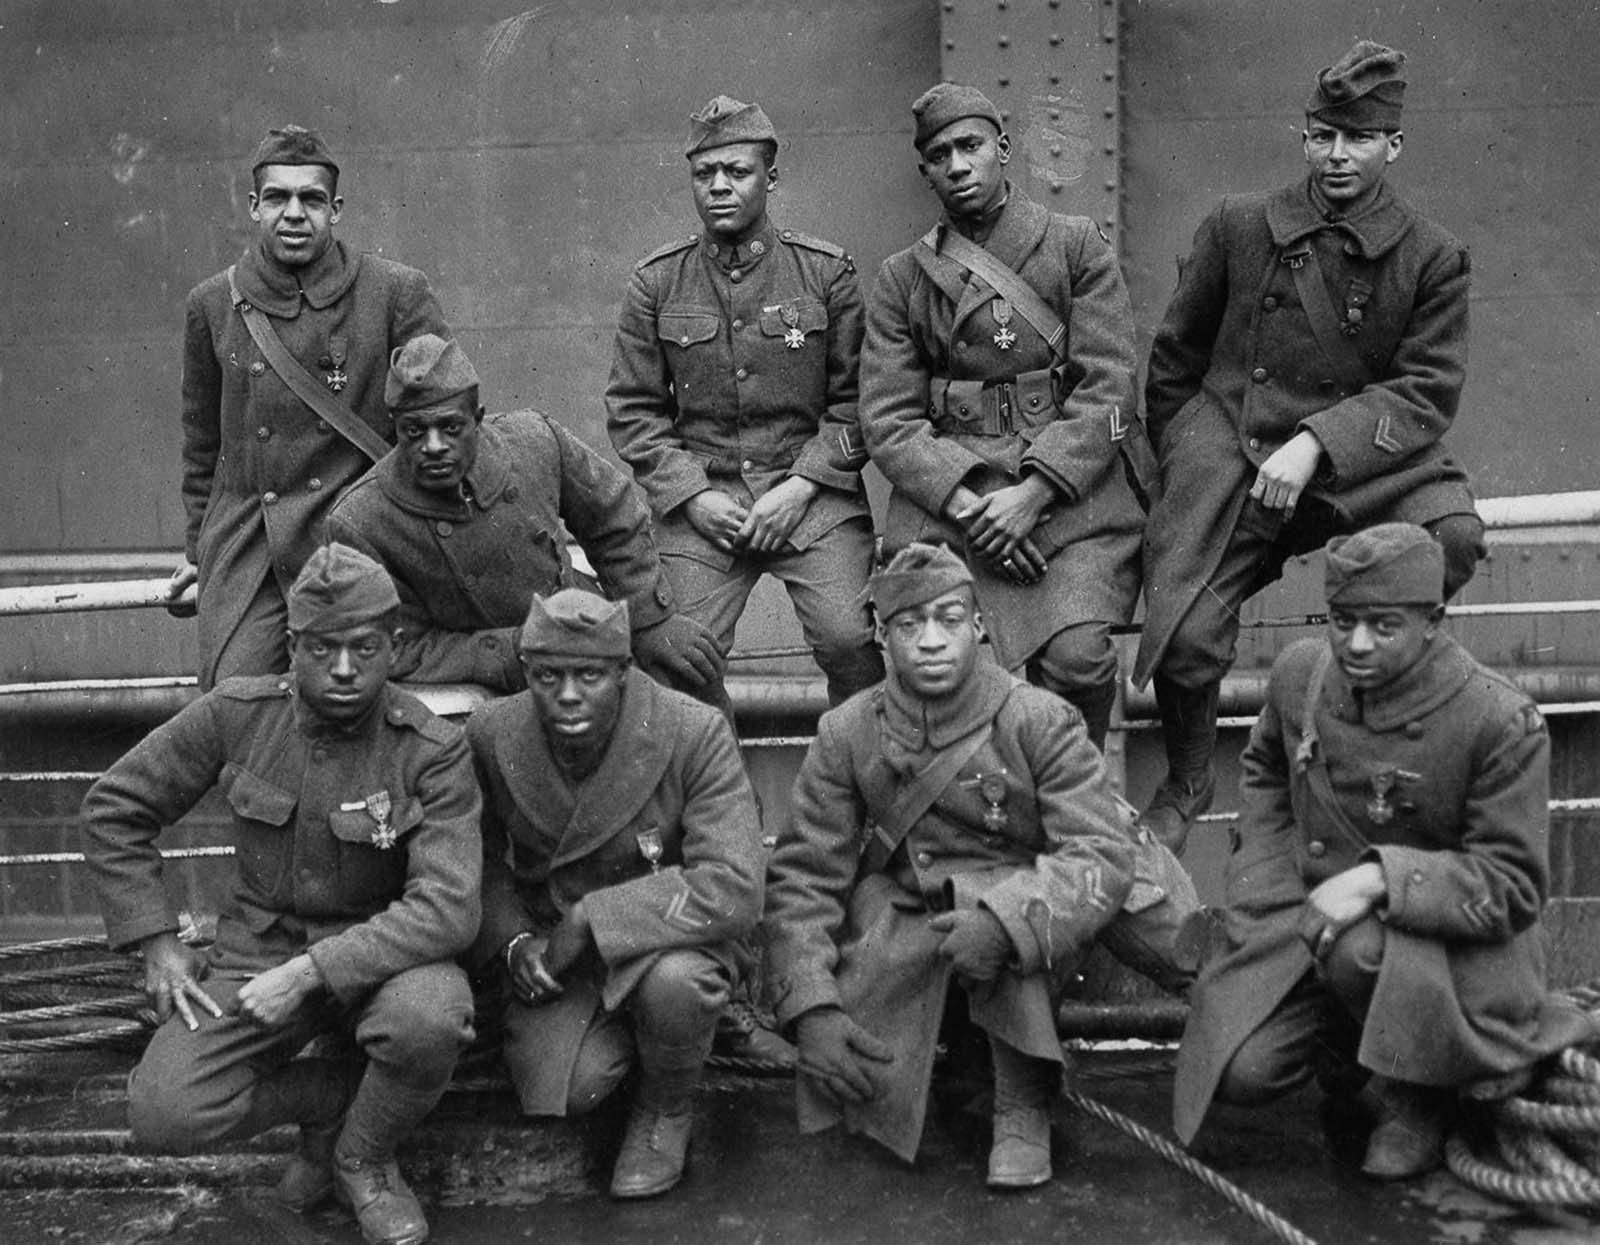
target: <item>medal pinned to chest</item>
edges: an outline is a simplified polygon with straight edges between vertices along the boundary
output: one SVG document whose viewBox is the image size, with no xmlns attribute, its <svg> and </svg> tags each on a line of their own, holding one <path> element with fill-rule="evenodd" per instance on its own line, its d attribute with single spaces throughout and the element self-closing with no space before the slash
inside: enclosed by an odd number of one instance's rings
<svg viewBox="0 0 1600 1245">
<path fill-rule="evenodd" d="M 780 316 L 786 327 L 784 342 L 787 348 L 797 350 L 805 346 L 805 334 L 799 327 L 799 305 L 792 302 L 781 305 Z"/>
<path fill-rule="evenodd" d="M 1009 327 L 1013 319 L 1013 309 L 1007 300 L 997 297 L 991 304 L 991 315 L 998 328 L 992 338 L 995 345 L 1002 351 L 1012 349 L 1017 340 L 1017 334 Z"/>
<path fill-rule="evenodd" d="M 397 834 L 391 823 L 392 801 L 390 794 L 385 790 L 373 794 L 360 801 L 348 802 L 340 804 L 340 811 L 345 812 L 365 811 L 374 823 L 370 841 L 377 850 L 391 850 L 397 842 Z"/>
<path fill-rule="evenodd" d="M 1396 809 L 1389 798 L 1401 783 L 1420 781 L 1421 775 L 1385 764 L 1374 770 L 1369 779 L 1371 795 L 1365 807 L 1365 814 L 1371 823 L 1380 827 L 1389 825 L 1395 819 Z"/>
<path fill-rule="evenodd" d="M 649 865 L 652 874 L 659 873 L 664 851 L 662 836 L 658 828 L 650 827 L 635 836 L 637 847 L 640 855 Z"/>
<path fill-rule="evenodd" d="M 1009 817 L 1003 805 L 1008 789 L 1007 772 L 1003 767 L 998 770 L 983 772 L 961 782 L 962 788 L 975 789 L 985 804 L 983 822 L 986 833 L 996 835 L 1004 833 L 1009 827 Z"/>
<path fill-rule="evenodd" d="M 344 338 L 330 338 L 328 356 L 321 363 L 330 369 L 326 374 L 324 380 L 331 392 L 338 394 L 347 386 L 349 378 L 343 367 L 348 355 Z"/>
</svg>

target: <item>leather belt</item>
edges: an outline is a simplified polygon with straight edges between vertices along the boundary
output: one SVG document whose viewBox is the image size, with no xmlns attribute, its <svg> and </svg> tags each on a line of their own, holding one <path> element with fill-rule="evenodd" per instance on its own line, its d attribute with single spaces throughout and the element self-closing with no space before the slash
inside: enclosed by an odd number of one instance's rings
<svg viewBox="0 0 1600 1245">
<path fill-rule="evenodd" d="M 1044 368 L 1018 375 L 1014 380 L 1000 381 L 958 380 L 934 376 L 930 382 L 930 414 L 939 432 L 970 436 L 1007 437 L 1052 418 L 1054 410 L 1054 369 Z"/>
</svg>

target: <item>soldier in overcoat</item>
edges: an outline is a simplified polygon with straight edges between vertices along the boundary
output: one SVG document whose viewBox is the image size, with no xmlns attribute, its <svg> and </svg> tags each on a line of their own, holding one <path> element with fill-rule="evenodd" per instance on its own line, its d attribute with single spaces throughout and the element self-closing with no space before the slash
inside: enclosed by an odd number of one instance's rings
<svg viewBox="0 0 1600 1245">
<path fill-rule="evenodd" d="M 353 1206 L 368 1242 L 419 1242 L 427 1236 L 427 1219 L 393 1163 L 395 1148 L 436 1104 L 473 1032 L 471 988 L 454 958 L 471 946 L 480 915 L 479 795 L 463 733 L 387 682 L 398 597 L 386 572 L 361 553 L 337 544 L 316 550 L 291 588 L 287 604 L 291 665 L 289 674 L 230 678 L 148 736 L 92 786 L 83 805 L 87 852 L 113 949 L 141 948 L 151 1000 L 162 1021 L 129 1082 L 129 1124 L 141 1145 L 180 1153 L 298 1123 L 302 1140 L 278 1187 L 279 1198 L 305 1210 L 334 1191 Z M 215 787 L 230 811 L 235 864 L 212 946 L 202 959 L 181 945 L 155 839 Z M 353 1035 L 365 1062 L 296 1056 L 313 1037 L 329 1032 Z"/>
<path fill-rule="evenodd" d="M 520 641 L 529 690 L 478 708 L 467 727 L 484 794 L 484 920 L 475 951 L 479 965 L 503 968 L 508 987 L 503 1053 L 522 1107 L 528 1115 L 578 1115 L 595 1108 L 636 1065 L 642 1074 L 610 1189 L 615 1198 L 643 1198 L 666 1192 L 682 1177 L 692 1121 L 692 1095 L 741 956 L 740 943 L 760 919 L 764 857 L 756 803 L 730 727 L 721 714 L 630 670 L 627 606 L 578 589 L 564 589 L 547 598 L 534 597 Z"/>
<path fill-rule="evenodd" d="M 606 396 L 609 435 L 652 506 L 663 560 L 682 611 L 712 629 L 725 656 L 752 589 L 765 573 L 784 582 L 834 704 L 883 677 L 862 592 L 875 556 L 872 522 L 859 474 L 867 459 L 856 422 L 861 303 L 854 263 L 840 246 L 770 222 L 766 201 L 778 182 L 777 132 L 761 107 L 718 95 L 692 116 L 686 154 L 702 231 L 657 249 L 636 265 L 623 298 Z"/>
<path fill-rule="evenodd" d="M 767 890 L 768 977 L 779 1021 L 796 1029 L 800 1060 L 798 1098 L 801 1129 L 812 1133 L 842 1121 L 911 1161 L 922 1133 L 935 1047 L 952 977 L 963 987 L 972 1021 L 988 1035 L 995 1078 L 994 1133 L 987 1182 L 997 1188 L 1031 1187 L 1050 1179 L 1050 1108 L 1063 1063 L 1054 1017 L 1064 988 L 1093 940 L 1105 936 L 1120 953 L 1137 950 L 1141 929 L 1116 926 L 1125 903 L 1151 908 L 1169 886 L 1192 912 L 1194 892 L 1174 859 L 1159 879 L 1137 876 L 1132 810 L 1116 798 L 1079 715 L 1058 698 L 1015 677 L 988 658 L 969 567 L 948 549 L 913 543 L 874 580 L 872 593 L 888 658 L 886 682 L 825 714 L 793 788 L 792 819 L 769 863 Z"/>
<path fill-rule="evenodd" d="M 885 523 L 886 554 L 915 541 L 942 541 L 963 552 L 974 570 L 976 594 L 999 662 L 1066 698 L 1084 714 L 1092 741 L 1103 744 L 1115 691 L 1117 660 L 1109 628 L 1129 620 L 1138 594 L 1142 511 L 1118 451 L 1137 428 L 1132 315 L 1115 253 L 1093 221 L 1046 211 L 1005 178 L 1011 144 L 994 104 L 974 88 L 941 82 L 913 103 L 920 168 L 946 211 L 930 234 L 885 261 L 869 296 L 862 366 L 861 422 L 871 456 L 893 487 Z M 1041 315 L 977 270 L 962 251 L 973 246 L 1044 305 Z"/>
<path fill-rule="evenodd" d="M 294 393 L 251 336 L 240 305 L 258 309 L 288 355 L 379 441 L 392 439 L 383 397 L 390 351 L 422 332 L 449 335 L 441 310 L 423 273 L 389 259 L 351 251 L 333 235 L 343 209 L 338 166 L 320 137 L 296 125 L 269 132 L 255 154 L 249 209 L 258 236 L 234 264 L 190 290 L 186 303 L 181 394 L 186 558 L 170 585 L 174 600 L 198 579 L 199 677 L 203 689 L 230 675 L 272 673 L 287 669 L 284 593 L 319 540 L 333 499 L 370 466 L 371 459 Z"/>
<path fill-rule="evenodd" d="M 506 693 L 526 686 L 516 640 L 531 597 L 574 585 L 574 571 L 564 537 L 577 540 L 608 597 L 629 602 L 634 656 L 641 669 L 664 682 L 712 701 L 721 701 L 721 657 L 706 627 L 680 614 L 660 563 L 647 509 L 629 477 L 555 421 L 533 410 L 484 416 L 476 371 L 458 344 L 426 333 L 393 352 L 385 400 L 396 428 L 397 446 L 341 497 L 328 517 L 329 535 L 369 553 L 388 568 L 401 595 L 401 635 L 393 677 L 427 683 L 469 681 Z"/>
<path fill-rule="evenodd" d="M 1440 441 L 1456 415 L 1467 363 L 1469 256 L 1464 246 L 1393 193 L 1384 175 L 1402 151 L 1403 54 L 1362 39 L 1336 64 L 1321 71 L 1307 106 L 1302 148 L 1311 172 L 1304 180 L 1274 192 L 1227 197 L 1201 224 L 1150 353 L 1145 411 L 1159 461 L 1162 493 L 1146 528 L 1145 583 L 1147 617 L 1134 673 L 1140 686 L 1154 674 L 1169 771 L 1145 809 L 1146 824 L 1179 852 L 1194 819 L 1211 802 L 1218 690 L 1234 659 L 1240 608 L 1249 596 L 1277 578 L 1287 557 L 1319 549 L 1331 535 L 1389 519 L 1425 525 L 1444 544 L 1449 594 L 1469 580 L 1485 546 L 1466 477 Z"/>
<path fill-rule="evenodd" d="M 1320 1052 L 1340 1049 L 1340 1028 L 1360 1034 L 1343 1054 L 1371 1076 L 1366 1092 L 1379 1114 L 1363 1168 L 1381 1179 L 1413 1176 L 1439 1164 L 1442 1135 L 1457 1088 L 1514 1075 L 1561 1046 L 1593 1036 L 1592 1025 L 1574 1004 L 1547 992 L 1541 913 L 1550 891 L 1547 858 L 1549 738 L 1537 706 L 1440 630 L 1445 572 L 1444 552 L 1422 527 L 1394 522 L 1330 541 L 1327 553 L 1328 637 L 1295 642 L 1275 662 L 1264 707 L 1243 757 L 1243 805 L 1226 876 L 1226 946 L 1199 976 L 1178 1060 L 1174 1114 L 1180 1138 L 1192 1139 L 1213 1099 L 1249 1105 L 1270 1101 L 1328 1068 Z"/>
</svg>

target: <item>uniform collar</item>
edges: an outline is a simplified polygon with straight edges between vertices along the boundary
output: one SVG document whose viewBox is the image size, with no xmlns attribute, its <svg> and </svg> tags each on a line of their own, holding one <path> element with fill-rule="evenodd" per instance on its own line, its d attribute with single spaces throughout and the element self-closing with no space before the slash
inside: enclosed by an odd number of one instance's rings
<svg viewBox="0 0 1600 1245">
<path fill-rule="evenodd" d="M 245 251 L 235 265 L 235 279 L 241 293 L 255 306 L 279 318 L 295 318 L 303 301 L 320 311 L 341 298 L 357 278 L 361 264 L 361 254 L 349 254 L 341 241 L 334 240 L 321 257 L 305 268 L 286 269 L 269 259 L 259 241 Z"/>
<path fill-rule="evenodd" d="M 980 245 L 999 261 L 1016 271 L 1041 241 L 1048 226 L 1049 213 L 1008 181 L 1005 196 L 996 214 L 988 218 L 977 232 L 982 235 L 985 225 L 990 230 Z M 942 229 L 970 236 L 948 212 L 941 219 Z"/>
<path fill-rule="evenodd" d="M 1323 214 L 1313 196 L 1308 176 L 1303 181 L 1281 189 L 1270 196 L 1266 206 L 1267 220 L 1275 245 L 1282 248 L 1324 230 L 1337 231 L 1349 237 L 1358 253 L 1368 260 L 1377 259 L 1390 250 L 1410 231 L 1414 222 L 1413 214 L 1384 181 L 1371 201 L 1353 215 Z"/>
<path fill-rule="evenodd" d="M 764 220 L 760 229 L 749 239 L 735 247 L 703 231 L 700 240 L 700 249 L 710 262 L 725 274 L 733 271 L 748 272 L 771 253 L 776 243 L 776 231 L 770 220 Z"/>
<path fill-rule="evenodd" d="M 1358 692 L 1352 688 L 1336 660 L 1330 666 L 1325 686 L 1325 702 L 1336 717 L 1346 721 L 1361 722 L 1374 731 L 1390 731 L 1434 712 L 1464 690 L 1474 673 L 1475 663 L 1454 639 L 1439 632 L 1417 662 L 1392 682 L 1376 690 Z"/>
<path fill-rule="evenodd" d="M 496 503 L 511 482 L 504 440 L 486 415 L 480 427 L 477 459 L 465 478 L 466 494 L 443 496 L 417 486 L 398 450 L 392 450 L 374 468 L 375 477 L 384 494 L 403 510 L 426 518 L 471 521 L 474 510 L 486 511 Z"/>
<path fill-rule="evenodd" d="M 968 683 L 954 696 L 941 700 L 926 700 L 910 693 L 900 685 L 892 666 L 888 671 L 884 686 L 884 728 L 889 735 L 911 752 L 921 751 L 924 747 L 942 749 L 991 721 L 1010 692 L 1016 679 L 999 666 L 987 649 L 983 647 Z"/>
<path fill-rule="evenodd" d="M 370 737 L 378 724 L 389 715 L 392 698 L 390 685 L 386 684 L 365 715 L 354 723 L 337 723 L 316 714 L 295 691 L 292 674 L 284 674 L 281 686 L 288 690 L 296 728 L 303 737 L 314 740 L 321 739 L 337 740 Z"/>
</svg>

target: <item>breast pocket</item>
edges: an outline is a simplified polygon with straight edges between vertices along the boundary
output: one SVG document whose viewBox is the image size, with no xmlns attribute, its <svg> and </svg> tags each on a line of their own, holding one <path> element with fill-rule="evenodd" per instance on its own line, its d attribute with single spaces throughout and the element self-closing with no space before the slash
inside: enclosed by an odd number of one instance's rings
<svg viewBox="0 0 1600 1245">
<path fill-rule="evenodd" d="M 293 838 L 292 818 L 298 801 L 297 796 L 233 763 L 225 766 L 219 785 L 234 817 L 238 866 L 242 885 L 248 893 L 263 899 L 274 897 L 285 882 L 292 854 Z"/>
<path fill-rule="evenodd" d="M 764 307 L 758 319 L 764 373 L 772 378 L 775 387 L 801 408 L 819 413 L 826 400 L 828 310 L 822 302 L 812 297 L 801 297 Z M 794 430 L 797 435 L 809 435 L 809 428 Z"/>
<path fill-rule="evenodd" d="M 336 810 L 329 813 L 329 826 L 335 840 L 338 876 L 337 899 L 350 910 L 373 910 L 398 898 L 404 887 L 407 869 L 408 837 L 424 820 L 422 801 L 413 796 L 394 800 L 387 818 L 380 820 L 368 810 Z"/>
<path fill-rule="evenodd" d="M 710 341 L 717 337 L 721 324 L 721 318 L 714 310 L 698 307 L 678 305 L 662 308 L 657 317 L 657 335 L 663 344 L 685 350 Z"/>
</svg>

